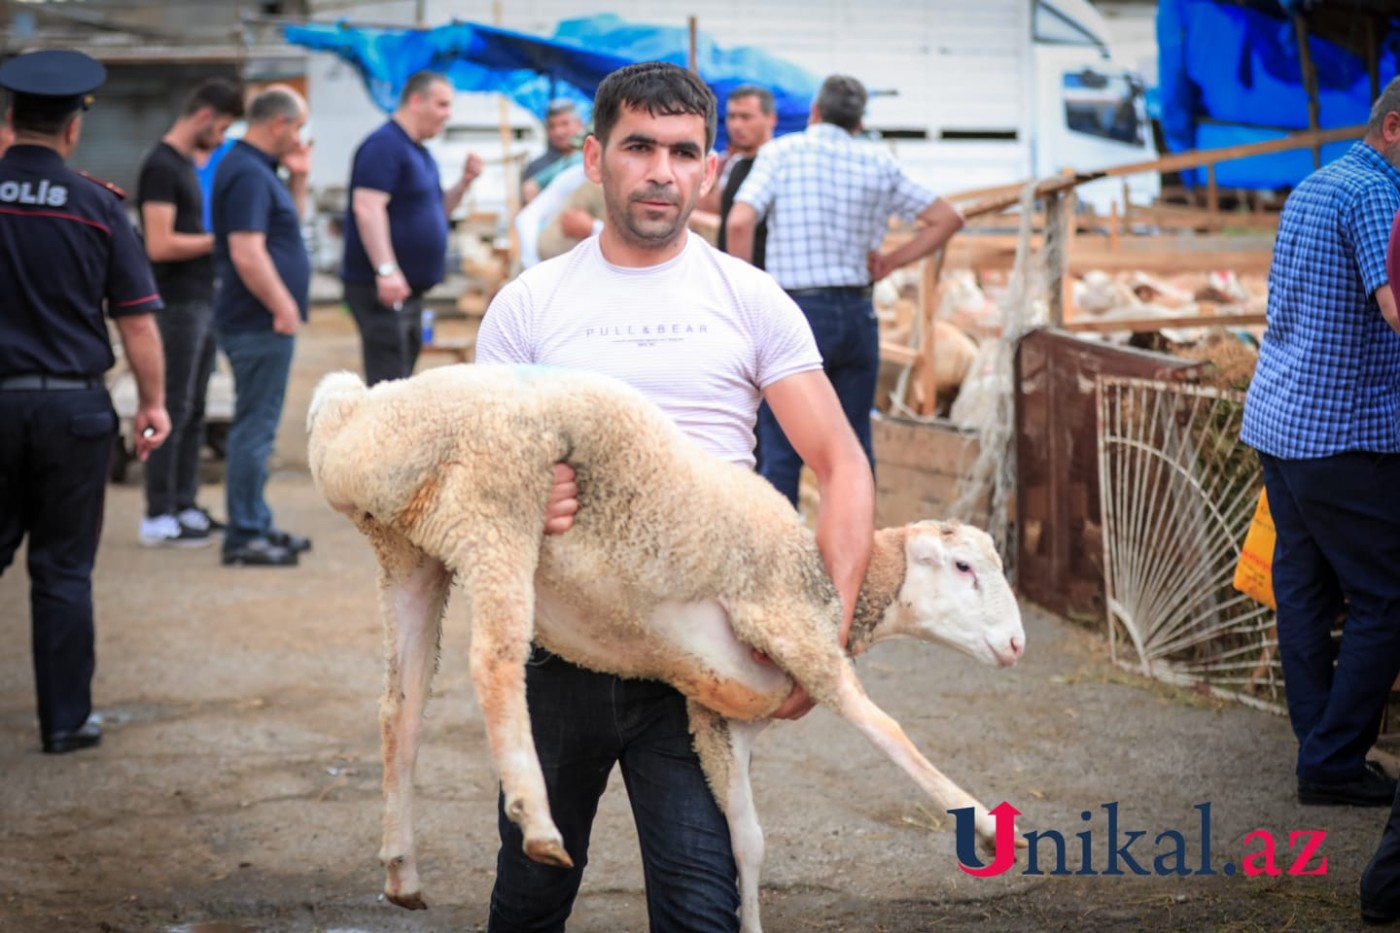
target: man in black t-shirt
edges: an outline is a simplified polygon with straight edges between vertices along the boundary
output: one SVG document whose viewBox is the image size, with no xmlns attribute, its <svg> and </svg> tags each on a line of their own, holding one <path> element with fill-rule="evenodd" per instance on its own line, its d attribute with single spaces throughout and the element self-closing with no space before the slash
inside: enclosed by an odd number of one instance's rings
<svg viewBox="0 0 1400 933">
<path fill-rule="evenodd" d="M 716 246 L 723 251 L 728 251 L 726 223 L 736 194 L 751 169 L 758 150 L 773 138 L 777 120 L 774 95 L 768 89 L 752 85 L 743 85 L 730 92 L 726 102 L 726 127 L 729 143 L 714 189 L 701 203 L 701 209 L 718 210 L 719 226 Z M 752 264 L 763 270 L 767 229 L 765 221 L 760 223 L 756 231 Z"/>
<path fill-rule="evenodd" d="M 196 150 L 209 151 L 219 146 L 230 123 L 243 114 L 243 91 L 233 82 L 215 78 L 201 84 L 188 96 L 181 115 L 146 157 L 139 176 L 137 198 L 146 249 L 165 308 L 156 314 L 166 360 L 166 402 L 172 424 L 170 440 L 151 455 L 145 466 L 146 511 L 139 528 L 139 543 L 149 547 L 201 547 L 211 543 L 210 532 L 222 529 L 196 502 L 199 460 L 204 438 L 205 394 L 215 356 L 212 301 L 214 284 L 213 237 L 203 223 L 203 198 L 192 158 Z"/>
</svg>

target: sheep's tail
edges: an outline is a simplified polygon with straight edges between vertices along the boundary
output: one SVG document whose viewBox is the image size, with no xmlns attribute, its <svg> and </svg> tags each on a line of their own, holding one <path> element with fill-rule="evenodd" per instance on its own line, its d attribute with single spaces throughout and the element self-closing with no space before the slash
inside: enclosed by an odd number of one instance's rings
<svg viewBox="0 0 1400 933">
<path fill-rule="evenodd" d="M 307 420 L 308 435 L 319 434 L 322 440 L 328 440 L 328 432 L 334 432 L 358 409 L 368 390 L 359 374 L 347 371 L 337 371 L 329 374 L 322 378 L 314 391 L 308 411 Z"/>
</svg>

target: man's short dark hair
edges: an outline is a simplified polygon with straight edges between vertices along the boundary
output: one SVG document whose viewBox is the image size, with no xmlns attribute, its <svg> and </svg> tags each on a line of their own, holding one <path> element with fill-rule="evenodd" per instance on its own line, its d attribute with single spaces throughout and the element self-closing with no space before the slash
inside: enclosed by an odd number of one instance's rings
<svg viewBox="0 0 1400 933">
<path fill-rule="evenodd" d="M 726 102 L 737 98 L 754 97 L 758 99 L 761 112 L 765 115 L 772 115 L 775 111 L 775 99 L 773 94 L 769 89 L 755 85 L 742 85 L 735 88 L 729 93 Z"/>
<path fill-rule="evenodd" d="M 296 95 L 289 90 L 281 87 L 270 87 L 258 93 L 248 106 L 247 119 L 250 125 L 264 124 L 278 118 L 295 119 L 301 115 L 302 106 Z"/>
<path fill-rule="evenodd" d="M 244 115 L 244 89 L 232 80 L 217 77 L 208 79 L 195 88 L 186 98 L 182 112 L 182 116 L 190 116 L 205 107 L 210 107 L 216 115 L 227 116 L 237 119 Z"/>
<path fill-rule="evenodd" d="M 446 77 L 442 73 L 429 70 L 420 70 L 409 77 L 401 92 L 399 100 L 400 106 L 407 104 L 413 95 L 424 93 L 434 84 L 441 83 L 451 86 Z"/>
<path fill-rule="evenodd" d="M 83 110 L 57 114 L 44 110 L 27 110 L 14 105 L 11 116 L 11 128 L 16 133 L 26 133 L 51 137 L 60 136 L 71 122 L 79 117 Z"/>
<path fill-rule="evenodd" d="M 859 80 L 843 75 L 831 75 L 823 82 L 816 99 L 816 106 L 823 122 L 833 124 L 853 133 L 858 129 L 863 118 L 868 97 L 866 90 Z"/>
<path fill-rule="evenodd" d="M 605 147 L 611 131 L 620 117 L 622 109 L 645 109 L 651 116 L 698 115 L 704 119 L 706 136 L 705 145 L 707 150 L 712 146 L 716 135 L 717 105 L 714 94 L 697 75 L 676 65 L 662 62 L 644 62 L 623 67 L 605 77 L 596 93 L 593 112 L 594 135 Z"/>
</svg>

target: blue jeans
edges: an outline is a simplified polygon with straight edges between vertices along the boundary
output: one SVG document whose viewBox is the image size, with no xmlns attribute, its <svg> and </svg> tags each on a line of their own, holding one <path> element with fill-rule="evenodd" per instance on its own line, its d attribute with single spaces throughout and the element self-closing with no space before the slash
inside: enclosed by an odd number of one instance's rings
<svg viewBox="0 0 1400 933">
<path fill-rule="evenodd" d="M 813 332 L 824 366 L 844 412 L 874 469 L 870 416 L 879 372 L 879 336 L 873 303 L 867 290 L 852 288 L 808 289 L 790 293 L 805 315 Z M 757 427 L 759 459 L 758 471 L 794 504 L 798 504 L 798 488 L 802 461 L 784 434 L 767 403 L 759 408 Z"/>
<path fill-rule="evenodd" d="M 230 362 L 234 378 L 235 406 L 227 441 L 226 484 L 227 527 L 223 547 L 226 552 L 242 547 L 254 538 L 266 536 L 273 528 L 272 513 L 264 498 L 268 467 L 283 406 L 295 343 L 294 337 L 270 331 L 219 333 L 219 342 Z"/>
<path fill-rule="evenodd" d="M 583 877 L 594 815 L 614 764 L 620 764 L 632 808 L 642 854 L 650 931 L 732 931 L 738 929 L 737 873 L 726 823 L 705 780 L 693 747 L 683 695 L 658 681 L 626 680 L 576 667 L 537 647 L 526 670 L 527 696 L 534 739 L 545 779 L 552 815 L 575 866 L 569 870 L 536 863 L 523 854 L 521 830 L 498 809 L 501 843 L 488 927 L 489 932 L 563 931 Z"/>
<path fill-rule="evenodd" d="M 144 466 L 147 515 L 153 517 L 195 507 L 200 454 L 204 443 L 205 406 L 207 387 L 216 355 L 213 327 L 213 307 L 209 301 L 171 303 L 155 315 L 164 351 L 166 406 L 171 422 L 171 432 L 165 443 L 150 454 Z"/>
<path fill-rule="evenodd" d="M 1353 452 L 1315 459 L 1283 460 L 1260 453 L 1269 503 L 1277 534 L 1272 571 L 1277 608 L 1277 632 L 1291 725 L 1299 742 L 1297 776 L 1313 781 L 1339 781 L 1360 777 L 1368 750 L 1377 738 L 1381 715 L 1400 667 L 1400 496 L 1400 455 Z M 1344 608 L 1347 616 L 1339 648 L 1334 648 L 1330 633 Z"/>
<path fill-rule="evenodd" d="M 0 547 L 0 576 L 7 569 L 24 537 L 28 536 L 27 565 L 30 581 L 32 653 L 41 734 L 80 729 L 91 712 L 91 684 L 95 666 L 92 576 L 104 511 L 106 473 L 118 427 L 110 396 L 99 380 L 87 390 L 0 391 Z"/>
</svg>

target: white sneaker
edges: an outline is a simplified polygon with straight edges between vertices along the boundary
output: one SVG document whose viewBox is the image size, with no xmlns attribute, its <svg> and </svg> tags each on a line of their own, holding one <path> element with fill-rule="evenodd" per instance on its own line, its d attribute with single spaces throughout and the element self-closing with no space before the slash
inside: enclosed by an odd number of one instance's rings
<svg viewBox="0 0 1400 933">
<path fill-rule="evenodd" d="M 139 543 L 144 547 L 202 548 L 213 543 L 207 530 L 201 530 L 184 525 L 172 513 L 158 516 L 143 518 L 141 522 L 138 537 Z"/>
</svg>

